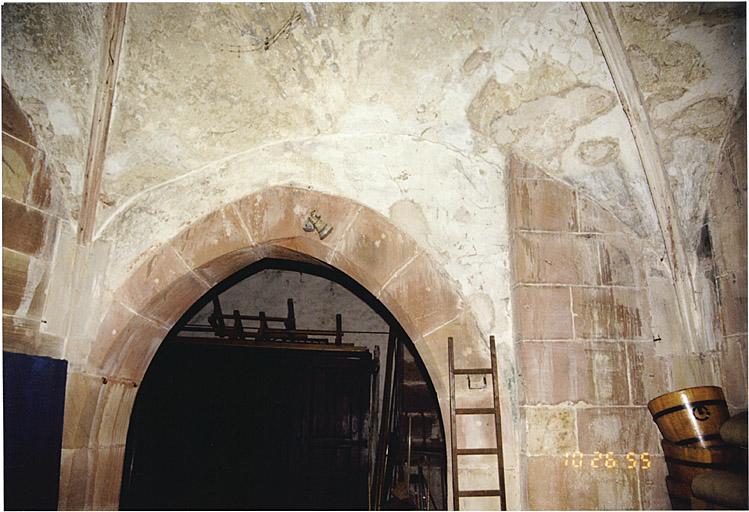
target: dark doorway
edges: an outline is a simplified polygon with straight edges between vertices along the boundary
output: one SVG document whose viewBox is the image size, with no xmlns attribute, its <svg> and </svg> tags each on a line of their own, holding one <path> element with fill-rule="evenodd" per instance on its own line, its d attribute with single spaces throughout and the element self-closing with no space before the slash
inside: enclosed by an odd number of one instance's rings
<svg viewBox="0 0 749 512">
<path fill-rule="evenodd" d="M 372 360 L 367 351 L 356 354 L 331 352 L 178 344 L 166 344 L 154 361 L 140 392 L 143 396 L 133 413 L 131 440 L 136 459 L 130 461 L 129 492 L 123 496 L 122 508 L 138 509 L 367 509 L 367 456 L 365 415 L 368 411 Z"/>
<path fill-rule="evenodd" d="M 411 508 L 442 508 L 444 501 L 445 451 L 443 429 L 435 392 L 418 356 L 395 319 L 372 295 L 348 277 L 325 265 L 277 260 L 262 260 L 215 287 L 191 308 L 169 334 L 155 356 L 140 387 L 130 421 L 120 501 L 121 509 L 234 509 L 257 510 L 330 509 L 365 510 L 380 506 L 386 508 L 396 486 L 411 488 Z M 294 313 L 294 299 L 279 300 L 287 295 L 296 298 L 296 310 L 313 310 L 323 316 L 340 307 L 346 313 L 332 315 L 333 326 L 304 330 L 312 317 Z M 298 275 L 307 296 L 293 288 L 294 275 Z M 365 321 L 367 315 L 378 318 L 379 331 Z M 278 312 L 280 307 L 289 312 L 283 317 Z M 268 291 L 273 286 L 281 288 L 277 293 Z"/>
</svg>

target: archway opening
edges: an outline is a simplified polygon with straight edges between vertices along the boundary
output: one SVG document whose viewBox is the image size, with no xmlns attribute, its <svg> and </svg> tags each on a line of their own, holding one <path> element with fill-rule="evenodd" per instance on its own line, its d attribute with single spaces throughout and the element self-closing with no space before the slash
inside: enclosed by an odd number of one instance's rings
<svg viewBox="0 0 749 512">
<path fill-rule="evenodd" d="M 322 262 L 265 258 L 239 271 L 211 289 L 192 306 L 168 334 L 151 363 L 138 392 L 130 422 L 123 474 L 120 506 L 124 509 L 315 509 L 446 508 L 446 457 L 444 428 L 435 389 L 416 349 L 394 316 L 376 297 L 347 275 Z"/>
</svg>

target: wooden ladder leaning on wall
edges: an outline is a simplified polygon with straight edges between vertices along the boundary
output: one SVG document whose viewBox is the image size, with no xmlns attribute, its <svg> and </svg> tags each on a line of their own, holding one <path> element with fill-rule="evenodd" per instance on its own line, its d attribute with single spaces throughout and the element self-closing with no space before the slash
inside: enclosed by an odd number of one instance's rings
<svg viewBox="0 0 749 512">
<path fill-rule="evenodd" d="M 502 443 L 498 380 L 498 371 L 494 336 L 490 336 L 490 348 L 491 368 L 456 369 L 454 363 L 454 345 L 452 336 L 448 338 L 449 385 L 450 399 L 451 441 L 452 479 L 453 510 L 459 510 L 459 498 L 476 497 L 500 497 L 501 510 L 506 510 L 506 499 Z M 461 491 L 459 488 L 458 457 L 464 455 L 496 455 L 498 460 L 498 489 Z M 493 415 L 495 420 L 496 448 L 457 448 L 457 415 Z M 455 384 L 455 375 L 491 375 L 493 391 L 493 407 L 481 408 L 460 408 L 456 407 Z"/>
</svg>

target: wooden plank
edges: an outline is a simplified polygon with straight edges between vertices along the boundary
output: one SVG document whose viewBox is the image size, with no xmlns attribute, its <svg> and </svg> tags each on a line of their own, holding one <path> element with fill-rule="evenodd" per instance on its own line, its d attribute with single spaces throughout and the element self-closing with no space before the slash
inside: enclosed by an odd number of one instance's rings
<svg viewBox="0 0 749 512">
<path fill-rule="evenodd" d="M 404 377 L 403 352 L 404 348 L 400 339 L 397 339 L 394 367 L 394 386 L 392 399 L 390 428 L 388 438 L 388 448 L 386 453 L 385 476 L 383 489 L 391 491 L 393 498 L 395 495 L 394 490 L 399 487 L 401 483 L 398 477 L 405 476 L 398 471 L 402 469 L 404 461 L 401 440 L 400 422 L 403 409 L 403 381 Z M 386 491 L 385 496 L 389 494 Z"/>
<path fill-rule="evenodd" d="M 390 425 L 391 401 L 393 390 L 394 365 L 395 351 L 397 340 L 395 335 L 391 329 L 388 341 L 388 346 L 386 358 L 386 368 L 383 395 L 383 408 L 380 420 L 380 428 L 372 489 L 374 495 L 372 501 L 374 510 L 380 510 L 381 506 L 382 490 L 386 465 L 385 454 Z"/>
<path fill-rule="evenodd" d="M 277 342 L 262 342 L 234 340 L 229 340 L 221 338 L 190 336 L 176 336 L 170 341 L 181 343 L 187 343 L 209 345 L 214 346 L 229 346 L 247 348 L 259 348 L 280 349 L 339 352 L 368 352 L 367 347 L 345 344 L 337 345 L 333 344 L 313 343 Z"/>
<path fill-rule="evenodd" d="M 457 415 L 484 415 L 488 414 L 492 415 L 496 414 L 494 408 L 489 407 L 485 408 L 458 408 L 454 410 Z"/>
<path fill-rule="evenodd" d="M 78 242 L 84 244 L 90 242 L 94 231 L 96 211 L 100 192 L 109 129 L 123 37 L 127 7 L 126 3 L 108 3 L 104 24 L 104 42 L 100 58 L 99 82 L 96 93 L 85 168 L 83 195 L 79 219 Z"/>
<path fill-rule="evenodd" d="M 342 318 L 341 314 L 336 314 L 335 319 L 336 323 L 335 340 L 335 344 L 340 345 L 342 341 L 343 334 L 342 329 Z"/>
<path fill-rule="evenodd" d="M 492 373 L 492 368 L 478 368 L 476 369 L 455 369 L 454 372 L 455 375 L 487 375 Z"/>
<path fill-rule="evenodd" d="M 234 310 L 234 321 L 233 332 L 232 337 L 236 339 L 242 339 L 244 335 L 244 329 L 240 314 L 238 310 Z M 265 325 L 264 318 L 264 313 L 260 311 L 260 325 L 257 332 L 257 340 L 264 340 L 265 335 L 264 330 Z"/>
<path fill-rule="evenodd" d="M 264 319 L 268 322 L 273 322 L 286 323 L 288 319 L 285 317 L 278 317 L 265 315 Z M 240 314 L 239 318 L 243 320 L 249 320 L 258 321 L 262 318 L 258 315 L 244 315 Z M 234 314 L 223 314 L 223 319 L 233 319 L 237 316 Z M 327 332 L 333 333 L 336 331 L 328 330 Z"/>
<path fill-rule="evenodd" d="M 449 389 L 450 411 L 450 422 L 451 426 L 450 430 L 451 442 L 450 448 L 452 469 L 451 468 L 452 478 L 453 510 L 459 510 L 459 488 L 458 484 L 457 431 L 456 408 L 454 355 L 453 338 L 449 336 L 448 343 Z"/>
<path fill-rule="evenodd" d="M 490 350 L 493 390 L 493 395 L 495 415 L 495 429 L 497 453 L 498 465 L 498 471 L 499 485 L 502 492 L 501 497 L 501 510 L 507 510 L 506 501 L 506 493 L 502 437 L 501 414 L 499 396 L 499 389 L 498 366 L 496 352 L 496 345 L 494 336 L 490 336 Z"/>
<path fill-rule="evenodd" d="M 698 350 L 697 342 L 698 334 L 701 330 L 701 318 L 694 293 L 692 274 L 679 225 L 674 198 L 667 173 L 659 149 L 657 139 L 644 104 L 643 98 L 635 77 L 610 6 L 606 3 L 583 2 L 582 5 L 600 46 L 603 56 L 608 66 L 623 108 L 629 122 L 647 180 L 667 253 L 684 332 L 687 337 L 688 348 L 692 351 Z"/>
<path fill-rule="evenodd" d="M 490 490 L 478 490 L 462 491 L 459 493 L 459 497 L 496 497 L 498 496 L 504 498 L 504 493 L 497 489 Z"/>
<path fill-rule="evenodd" d="M 375 478 L 374 467 L 369 461 L 375 460 L 375 454 L 374 450 L 375 442 L 376 419 L 379 411 L 379 382 L 380 360 L 380 353 L 379 346 L 375 344 L 373 352 L 373 369 L 372 378 L 370 384 L 370 394 L 371 398 L 370 403 L 368 438 L 369 442 L 367 447 L 368 451 L 368 455 L 367 459 L 369 468 L 368 489 L 368 510 L 374 510 L 374 502 L 373 491 Z"/>
<path fill-rule="evenodd" d="M 287 302 L 287 317 L 284 322 L 286 328 L 290 330 L 296 330 L 296 323 L 294 307 L 293 299 L 288 297 Z"/>
<path fill-rule="evenodd" d="M 215 331 L 218 336 L 222 336 L 226 335 L 226 327 L 220 303 L 219 297 L 217 294 L 213 299 L 213 311 L 212 315 L 208 319 L 209 323 L 214 322 Z"/>
<path fill-rule="evenodd" d="M 457 455 L 461 456 L 462 455 L 493 455 L 497 454 L 497 448 L 473 448 L 469 449 L 465 449 L 457 449 Z"/>
</svg>

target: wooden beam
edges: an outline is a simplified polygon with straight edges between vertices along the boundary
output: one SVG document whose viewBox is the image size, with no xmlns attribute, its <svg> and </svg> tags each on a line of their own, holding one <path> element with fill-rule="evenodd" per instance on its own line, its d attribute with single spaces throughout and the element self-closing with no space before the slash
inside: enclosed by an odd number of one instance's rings
<svg viewBox="0 0 749 512">
<path fill-rule="evenodd" d="M 234 341 L 221 338 L 178 335 L 171 340 L 175 343 L 197 344 L 207 346 L 216 346 L 235 347 L 253 349 L 273 349 L 292 350 L 315 351 L 341 352 L 362 353 L 367 352 L 369 348 L 362 346 L 357 346 L 353 344 L 342 344 L 338 345 L 334 344 L 310 343 L 286 342 L 239 341 Z"/>
<path fill-rule="evenodd" d="M 502 427 L 500 403 L 499 388 L 499 373 L 495 339 L 493 335 L 490 335 L 490 352 L 492 372 L 493 399 L 494 405 L 495 427 L 496 447 L 497 451 L 499 486 L 501 493 L 500 500 L 501 510 L 507 510 L 506 495 L 505 469 L 504 464 L 504 456 L 502 440 Z"/>
<path fill-rule="evenodd" d="M 460 501 L 459 484 L 457 436 L 456 402 L 455 383 L 454 342 L 453 337 L 448 337 L 448 366 L 450 413 L 450 434 L 451 476 L 453 507 L 454 512 L 460 510 Z"/>
<path fill-rule="evenodd" d="M 127 3 L 112 3 L 107 5 L 104 26 L 104 41 L 100 58 L 99 84 L 97 88 L 85 167 L 84 187 L 79 218 L 78 242 L 84 244 L 90 242 L 94 231 L 96 212 L 101 185 L 111 115 L 123 38 L 127 7 Z"/>
<path fill-rule="evenodd" d="M 597 39 L 615 85 L 620 100 L 630 125 L 649 187 L 667 253 L 684 333 L 687 338 L 687 346 L 692 351 L 697 350 L 701 323 L 701 318 L 694 291 L 692 275 L 680 228 L 670 182 L 659 149 L 658 142 L 645 107 L 642 95 L 636 80 L 615 20 L 609 4 L 584 2 L 582 6 Z"/>
<path fill-rule="evenodd" d="M 390 433 L 392 409 L 392 397 L 395 391 L 394 372 L 394 368 L 396 353 L 396 348 L 399 342 L 395 332 L 391 329 L 389 336 L 386 360 L 386 369 L 383 392 L 382 413 L 380 419 L 380 430 L 377 443 L 377 451 L 373 473 L 372 490 L 371 488 L 372 497 L 371 501 L 373 505 L 372 510 L 381 510 L 382 501 L 383 487 L 385 483 L 385 474 L 387 467 L 387 459 L 386 455 L 388 444 L 388 437 Z"/>
</svg>

